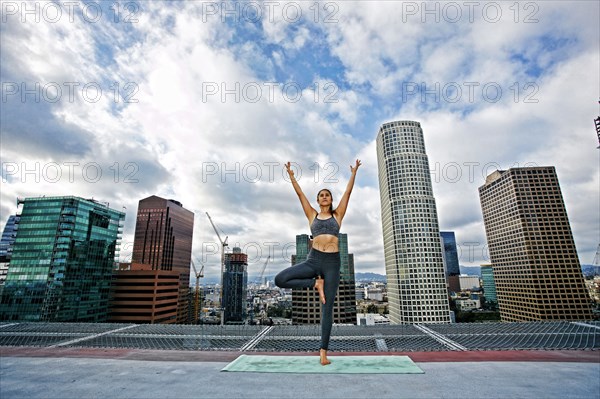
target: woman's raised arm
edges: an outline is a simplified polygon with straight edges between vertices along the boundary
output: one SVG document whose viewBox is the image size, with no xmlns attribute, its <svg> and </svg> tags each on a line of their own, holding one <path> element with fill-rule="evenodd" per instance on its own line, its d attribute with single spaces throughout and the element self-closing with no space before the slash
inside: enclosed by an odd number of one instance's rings
<svg viewBox="0 0 600 399">
<path fill-rule="evenodd" d="M 286 165 L 287 171 L 295 191 L 298 196 L 305 214 L 310 223 L 314 216 L 319 213 L 310 205 L 308 200 L 302 191 L 298 183 L 295 178 L 294 173 L 291 169 L 289 161 Z"/>
<path fill-rule="evenodd" d="M 346 212 L 346 211 L 351 193 L 354 185 L 355 179 L 356 174 L 358 169 L 361 165 L 361 161 L 357 159 L 354 167 L 350 166 L 351 172 L 351 176 L 347 185 L 346 190 L 343 195 L 335 211 L 335 212 L 338 217 L 338 221 L 340 224 Z"/>
</svg>

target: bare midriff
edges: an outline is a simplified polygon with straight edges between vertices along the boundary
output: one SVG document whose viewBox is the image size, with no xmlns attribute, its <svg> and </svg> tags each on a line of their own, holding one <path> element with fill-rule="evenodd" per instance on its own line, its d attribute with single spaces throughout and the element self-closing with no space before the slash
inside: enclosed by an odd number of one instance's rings
<svg viewBox="0 0 600 399">
<path fill-rule="evenodd" d="M 326 234 L 321 234 L 313 239 L 312 247 L 317 250 L 323 252 L 332 253 L 339 252 L 338 245 L 338 237 L 334 235 Z"/>
</svg>

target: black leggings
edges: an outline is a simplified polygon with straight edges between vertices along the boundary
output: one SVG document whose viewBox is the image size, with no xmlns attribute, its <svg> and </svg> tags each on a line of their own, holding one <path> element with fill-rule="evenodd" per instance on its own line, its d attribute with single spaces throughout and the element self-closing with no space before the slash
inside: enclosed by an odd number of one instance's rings
<svg viewBox="0 0 600 399">
<path fill-rule="evenodd" d="M 308 255 L 307 260 L 303 262 L 283 270 L 275 278 L 275 284 L 281 288 L 313 288 L 315 285 L 315 280 L 317 276 L 321 276 L 324 280 L 324 291 L 326 303 L 322 305 L 321 314 L 321 326 L 322 330 L 321 343 L 321 348 L 327 351 L 333 322 L 333 312 L 334 302 L 340 279 L 340 257 L 339 252 L 329 253 L 311 249 Z"/>
</svg>

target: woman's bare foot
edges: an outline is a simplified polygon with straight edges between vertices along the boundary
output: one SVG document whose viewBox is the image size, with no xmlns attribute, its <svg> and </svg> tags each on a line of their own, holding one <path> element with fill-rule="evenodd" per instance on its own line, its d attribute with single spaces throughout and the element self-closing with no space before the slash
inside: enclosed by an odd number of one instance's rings
<svg viewBox="0 0 600 399">
<path fill-rule="evenodd" d="M 327 365 L 331 363 L 328 359 L 327 356 L 327 350 L 323 349 L 320 349 L 320 362 L 323 366 Z"/>
<path fill-rule="evenodd" d="M 314 288 L 318 291 L 321 302 L 324 304 L 326 303 L 326 300 L 324 292 L 324 280 L 320 277 L 316 279 Z"/>
</svg>

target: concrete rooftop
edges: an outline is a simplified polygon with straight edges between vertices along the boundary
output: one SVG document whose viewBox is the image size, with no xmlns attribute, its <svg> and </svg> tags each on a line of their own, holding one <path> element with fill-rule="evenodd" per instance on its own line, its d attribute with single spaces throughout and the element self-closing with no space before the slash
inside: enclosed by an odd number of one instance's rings
<svg viewBox="0 0 600 399">
<path fill-rule="evenodd" d="M 65 323 L 0 323 L 0 398 L 224 398 L 450 398 L 465 397 L 512 398 L 600 398 L 600 322 L 552 322 L 548 323 L 500 323 L 437 325 L 364 326 L 333 326 L 330 359 L 346 355 L 407 355 L 423 370 L 425 374 L 328 374 L 232 373 L 219 371 L 228 363 L 241 354 L 301 355 L 310 356 L 318 363 L 319 326 L 166 326 Z"/>
</svg>

